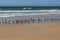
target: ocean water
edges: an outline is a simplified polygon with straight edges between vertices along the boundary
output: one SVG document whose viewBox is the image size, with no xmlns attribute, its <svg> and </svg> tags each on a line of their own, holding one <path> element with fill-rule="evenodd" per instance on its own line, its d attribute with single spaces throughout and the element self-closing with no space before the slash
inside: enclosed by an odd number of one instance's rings
<svg viewBox="0 0 60 40">
<path fill-rule="evenodd" d="M 60 14 L 60 6 L 1 6 L 0 9 L 0 17 L 9 17 L 18 16 L 22 16 L 35 15 L 41 15 L 54 14 Z"/>
</svg>

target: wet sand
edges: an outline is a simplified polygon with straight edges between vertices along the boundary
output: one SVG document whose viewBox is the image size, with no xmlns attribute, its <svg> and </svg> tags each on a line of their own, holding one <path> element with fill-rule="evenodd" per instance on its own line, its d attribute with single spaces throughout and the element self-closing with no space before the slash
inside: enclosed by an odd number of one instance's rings
<svg viewBox="0 0 60 40">
<path fill-rule="evenodd" d="M 7 25 L 3 25 L 1 26 L 0 24 L 0 40 L 60 40 L 60 22 L 53 22 L 51 23 L 37 23 L 23 24 L 13 24 Z"/>
</svg>

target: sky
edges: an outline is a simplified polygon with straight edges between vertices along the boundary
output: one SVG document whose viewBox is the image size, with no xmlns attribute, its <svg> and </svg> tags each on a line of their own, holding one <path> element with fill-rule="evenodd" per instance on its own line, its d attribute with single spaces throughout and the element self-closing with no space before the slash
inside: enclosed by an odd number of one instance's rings
<svg viewBox="0 0 60 40">
<path fill-rule="evenodd" d="M 0 6 L 60 6 L 60 0 L 0 0 Z"/>
</svg>

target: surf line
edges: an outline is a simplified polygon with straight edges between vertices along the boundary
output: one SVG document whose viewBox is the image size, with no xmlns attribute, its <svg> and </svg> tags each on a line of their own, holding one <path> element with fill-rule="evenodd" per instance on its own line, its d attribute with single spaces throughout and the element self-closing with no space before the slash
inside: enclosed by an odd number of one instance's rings
<svg viewBox="0 0 60 40">
<path fill-rule="evenodd" d="M 58 21 L 59 23 L 60 19 L 60 18 L 39 18 L 37 19 L 31 18 L 29 19 L 19 19 L 18 21 L 18 19 L 11 21 L 13 20 L 9 20 L 5 19 L 0 21 L 0 24 L 20 24 L 27 23 L 25 24 L 30 23 L 38 23 L 49 22 L 53 22 Z"/>
</svg>

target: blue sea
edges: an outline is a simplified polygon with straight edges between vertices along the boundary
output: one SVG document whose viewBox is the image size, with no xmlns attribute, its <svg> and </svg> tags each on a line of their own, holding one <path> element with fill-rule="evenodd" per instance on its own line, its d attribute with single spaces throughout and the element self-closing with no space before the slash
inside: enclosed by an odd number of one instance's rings
<svg viewBox="0 0 60 40">
<path fill-rule="evenodd" d="M 60 6 L 0 6 L 0 17 L 8 17 L 19 16 L 23 16 L 36 15 L 41 15 L 54 14 L 60 14 Z"/>
</svg>

